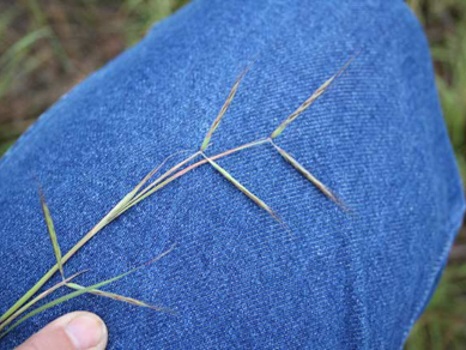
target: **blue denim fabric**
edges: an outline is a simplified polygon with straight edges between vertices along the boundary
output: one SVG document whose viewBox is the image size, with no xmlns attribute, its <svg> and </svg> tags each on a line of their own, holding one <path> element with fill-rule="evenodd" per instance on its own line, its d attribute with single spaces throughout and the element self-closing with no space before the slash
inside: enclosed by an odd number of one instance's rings
<svg viewBox="0 0 466 350">
<path fill-rule="evenodd" d="M 268 0 L 250 1 L 197 0 L 152 29 L 145 39 L 91 76 L 54 104 L 0 161 L 0 311 L 4 311 L 51 267 L 55 261 L 40 208 L 35 177 L 42 183 L 64 252 L 73 246 L 103 215 L 151 169 L 176 150 L 198 148 L 236 78 L 246 65 L 256 59 L 229 111 L 213 137 L 209 155 L 270 134 L 277 125 L 356 52 L 362 53 L 332 88 L 277 139 L 278 143 L 338 194 L 352 211 L 348 215 L 327 199 L 266 145 L 222 159 L 219 163 L 279 213 L 292 232 L 288 232 L 207 164 L 179 179 L 103 230 L 64 267 L 68 275 L 88 267 L 92 270 L 78 279 L 84 286 L 113 276 L 155 256 L 176 242 L 177 248 L 161 261 L 104 289 L 177 310 L 174 316 L 89 295 L 79 297 L 31 319 L 0 342 L 0 349 L 9 349 L 62 313 L 83 308 L 98 313 L 107 322 L 110 334 L 109 349 L 355 349 L 399 349 L 434 289 L 463 216 L 464 201 L 459 177 L 441 115 L 426 40 L 414 16 L 401 0 L 317 1 Z M 60 279 L 57 275 L 48 286 Z"/>
</svg>

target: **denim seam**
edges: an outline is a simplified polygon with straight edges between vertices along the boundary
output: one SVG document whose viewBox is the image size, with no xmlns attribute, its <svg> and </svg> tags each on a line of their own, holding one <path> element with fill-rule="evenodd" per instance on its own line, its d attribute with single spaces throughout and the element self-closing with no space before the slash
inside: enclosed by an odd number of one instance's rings
<svg viewBox="0 0 466 350">
<path fill-rule="evenodd" d="M 448 259 L 450 251 L 455 240 L 458 232 L 462 224 L 465 209 L 465 205 L 463 204 L 457 209 L 461 209 L 459 215 L 454 217 L 450 222 L 447 230 L 444 231 L 449 237 L 444 246 L 442 252 L 433 269 L 428 279 L 427 288 L 424 292 L 422 297 L 414 310 L 414 313 L 407 325 L 404 328 L 401 343 L 397 348 L 402 349 L 407 339 L 414 324 L 418 319 L 422 310 L 427 304 L 429 296 L 435 287 L 434 285 L 438 275 Z"/>
</svg>

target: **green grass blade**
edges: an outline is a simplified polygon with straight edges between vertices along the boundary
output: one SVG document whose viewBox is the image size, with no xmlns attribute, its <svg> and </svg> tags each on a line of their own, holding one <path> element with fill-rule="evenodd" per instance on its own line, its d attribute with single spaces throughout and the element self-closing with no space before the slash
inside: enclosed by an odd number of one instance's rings
<svg viewBox="0 0 466 350">
<path fill-rule="evenodd" d="M 219 125 L 224 115 L 225 114 L 234 98 L 237 91 L 242 80 L 250 68 L 248 66 L 240 75 L 235 82 L 229 93 L 227 98 L 214 121 L 205 137 L 200 149 L 203 152 L 208 146 L 210 142 L 212 136 L 215 131 Z"/>
<path fill-rule="evenodd" d="M 0 335 L 0 339 L 2 338 L 25 321 L 34 316 L 46 310 L 62 303 L 98 288 L 102 287 L 108 284 L 116 281 L 135 271 L 131 270 L 123 274 L 85 288 L 68 294 L 62 297 L 56 299 L 32 311 L 24 316 L 15 323 L 3 333 Z"/>
<path fill-rule="evenodd" d="M 320 181 L 314 176 L 303 166 L 294 158 L 291 155 L 274 143 L 272 141 L 272 144 L 282 157 L 289 163 L 299 172 L 310 182 L 317 188 L 326 196 L 337 204 L 341 207 L 346 210 L 346 207 L 342 201 L 329 189 Z"/>
<path fill-rule="evenodd" d="M 74 274 L 51 287 L 34 298 L 29 302 L 19 309 L 7 319 L 4 322 L 0 323 L 0 333 L 8 325 L 12 322 L 22 314 L 28 309 L 38 302 L 46 297 L 59 288 L 65 285 L 70 282 L 78 276 L 87 271 L 88 270 L 84 270 Z"/>
<path fill-rule="evenodd" d="M 44 27 L 31 32 L 26 35 L 20 39 L 7 50 L 0 58 L 0 68 L 4 68 L 7 63 L 24 56 L 24 51 L 30 49 L 32 45 L 36 43 L 38 40 L 48 36 L 50 36 L 50 32 L 49 28 Z"/>
<path fill-rule="evenodd" d="M 15 323 L 3 333 L 0 335 L 0 339 L 1 339 L 18 326 L 25 321 L 34 316 L 46 310 L 62 303 L 86 293 L 93 291 L 118 280 L 129 275 L 154 262 L 159 260 L 168 254 L 173 250 L 175 245 L 172 245 L 172 247 L 166 251 L 162 253 L 155 258 L 126 272 L 121 274 L 117 276 L 84 288 L 80 289 L 61 297 L 54 300 L 32 311 L 24 316 Z"/>
<path fill-rule="evenodd" d="M 184 161 L 171 169 L 160 177 L 164 180 L 160 182 L 160 178 L 154 181 L 158 184 L 146 192 L 145 189 L 138 193 L 131 201 L 128 205 L 124 205 L 124 208 L 118 208 L 118 215 L 132 207 L 187 173 L 209 162 L 204 159 L 173 174 L 183 164 L 189 160 L 192 160 L 201 153 L 197 152 Z M 14 313 L 32 297 L 59 269 L 56 263 L 20 298 L 5 312 L 0 317 L 0 324 Z M 67 261 L 117 216 L 113 209 L 103 218 L 63 256 L 62 262 L 65 263 Z M 213 156 L 212 159 L 215 160 L 228 156 L 237 152 L 261 145 L 270 141 L 264 138 L 234 148 Z"/>
<path fill-rule="evenodd" d="M 283 223 L 279 216 L 263 201 L 255 195 L 244 186 L 229 173 L 217 163 L 213 160 L 204 154 L 202 154 L 205 159 L 222 175 L 230 182 L 249 198 L 257 205 L 268 213 L 276 220 L 280 223 L 283 224 Z"/>
<path fill-rule="evenodd" d="M 171 169 L 160 177 L 164 180 L 148 191 L 143 190 L 134 197 L 128 205 L 124 206 L 124 210 L 120 208 L 118 215 L 132 207 L 187 173 L 209 162 L 204 159 L 192 164 L 186 168 L 179 171 L 172 175 L 178 168 L 188 160 L 192 160 L 201 153 L 197 152 L 184 161 Z M 9 308 L 0 317 L 0 323 L 7 319 L 32 298 L 37 291 L 58 271 L 58 267 L 56 263 L 23 295 Z M 62 262 L 65 263 L 94 237 L 98 233 L 115 218 L 115 211 L 112 210 L 103 218 L 70 249 L 63 257 Z M 212 160 L 216 160 L 230 155 L 243 150 L 262 145 L 270 140 L 264 138 L 243 145 L 212 156 Z M 156 182 L 160 181 L 160 178 L 155 181 Z"/>
<path fill-rule="evenodd" d="M 43 212 L 47 227 L 54 252 L 60 273 L 63 279 L 65 280 L 63 267 L 62 262 L 62 256 L 61 251 L 51 215 L 48 206 L 47 206 L 43 192 L 39 186 L 39 193 Z"/>
<path fill-rule="evenodd" d="M 103 291 L 99 289 L 95 289 L 88 292 L 90 293 L 99 296 L 112 299 L 118 301 L 128 303 L 136 306 L 148 308 L 158 311 L 168 312 L 173 313 L 173 311 L 168 309 L 152 305 L 144 302 L 137 299 L 120 295 L 115 293 Z M 73 289 L 78 290 L 86 288 L 76 283 L 67 283 L 67 286 Z"/>
<path fill-rule="evenodd" d="M 335 74 L 321 85 L 317 90 L 290 115 L 274 130 L 270 137 L 272 139 L 278 137 L 286 128 L 290 124 L 300 115 L 312 105 L 318 98 L 324 94 L 324 93 L 337 78 L 343 74 L 355 58 L 357 56 L 354 56 Z"/>
</svg>

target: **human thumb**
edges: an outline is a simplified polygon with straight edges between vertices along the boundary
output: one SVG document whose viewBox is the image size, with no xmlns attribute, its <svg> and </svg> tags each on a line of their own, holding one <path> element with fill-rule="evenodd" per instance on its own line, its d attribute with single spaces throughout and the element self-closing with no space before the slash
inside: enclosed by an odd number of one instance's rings
<svg viewBox="0 0 466 350">
<path fill-rule="evenodd" d="M 94 314 L 87 312 L 80 311 L 67 314 L 57 319 L 32 336 L 15 350 L 104 350 L 107 343 L 108 334 L 107 329 L 104 323 L 99 317 Z"/>
</svg>

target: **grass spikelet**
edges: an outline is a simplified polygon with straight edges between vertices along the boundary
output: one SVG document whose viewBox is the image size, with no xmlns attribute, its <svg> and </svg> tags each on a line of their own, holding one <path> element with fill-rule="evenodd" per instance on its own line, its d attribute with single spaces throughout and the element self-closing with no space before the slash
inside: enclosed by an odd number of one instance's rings
<svg viewBox="0 0 466 350">
<path fill-rule="evenodd" d="M 318 98 L 324 94 L 324 93 L 337 78 L 343 74 L 352 62 L 357 56 L 354 56 L 335 74 L 326 81 L 305 101 L 291 114 L 274 130 L 270 137 L 272 139 L 278 137 L 286 128 L 290 124 L 301 114 L 311 106 Z"/>
<path fill-rule="evenodd" d="M 136 299 L 134 298 L 123 296 L 115 293 L 103 291 L 99 289 L 95 289 L 88 292 L 90 293 L 99 296 L 112 299 L 118 301 L 128 303 L 136 306 L 148 308 L 158 311 L 165 312 L 174 313 L 173 310 L 168 309 L 157 306 L 152 305 Z M 76 290 L 80 290 L 86 288 L 76 283 L 67 283 L 68 287 Z"/>
<path fill-rule="evenodd" d="M 34 316 L 50 308 L 55 306 L 86 293 L 98 288 L 102 287 L 108 284 L 116 281 L 135 271 L 132 270 L 112 278 L 98 283 L 80 290 L 73 292 L 61 297 L 54 300 L 30 312 L 21 318 L 3 333 L 0 335 L 0 339 L 2 338 L 25 321 Z"/>
<path fill-rule="evenodd" d="M 213 160 L 204 154 L 201 155 L 221 174 L 230 182 L 257 205 L 268 213 L 277 221 L 281 224 L 283 223 L 279 216 L 263 201 L 255 195 L 244 186 L 229 173 L 217 163 Z"/>
<path fill-rule="evenodd" d="M 224 115 L 225 114 L 234 98 L 237 91 L 242 80 L 248 71 L 250 67 L 246 67 L 237 79 L 234 84 L 230 91 L 228 96 L 218 114 L 216 118 L 212 124 L 202 143 L 200 150 L 203 151 L 207 148 L 210 142 L 212 136 L 215 131 L 219 125 Z"/>
<path fill-rule="evenodd" d="M 39 192 L 41 204 L 48 231 L 53 248 L 56 259 L 57 260 L 58 268 L 63 279 L 65 279 L 63 267 L 62 262 L 62 256 L 60 246 L 59 246 L 57 237 L 50 211 L 46 203 L 44 194 L 41 188 L 39 186 Z"/>
<path fill-rule="evenodd" d="M 63 265 L 109 224 L 123 213 L 184 175 L 205 164 L 213 166 L 216 170 L 259 207 L 264 210 L 290 232 L 289 228 L 268 205 L 244 186 L 216 162 L 220 158 L 226 157 L 235 153 L 268 143 L 272 144 L 280 155 L 325 195 L 339 205 L 346 209 L 343 203 L 323 184 L 289 154 L 278 146 L 274 144 L 273 139 L 279 136 L 284 130 L 291 123 L 325 92 L 338 76 L 342 75 L 356 56 L 346 63 L 340 71 L 325 82 L 294 112 L 283 121 L 269 137 L 265 137 L 243 144 L 208 157 L 204 154 L 204 150 L 208 148 L 212 137 L 233 100 L 241 82 L 249 68 L 245 69 L 233 85 L 227 98 L 205 137 L 199 150 L 189 156 L 155 179 L 155 175 L 174 155 L 185 151 L 176 152 L 164 160 L 161 165 L 152 170 L 99 221 L 68 251 L 62 256 L 50 211 L 40 190 L 42 208 L 57 262 L 23 295 L 5 312 L 0 317 L 0 332 L 8 324 L 25 313 L 32 304 L 55 289 L 50 289 L 34 298 L 35 294 L 59 271 L 63 280 L 56 288 L 66 285 L 77 290 L 72 293 L 57 299 L 29 313 L 14 324 L 11 329 L 40 312 L 87 292 L 129 303 L 134 305 L 160 309 L 136 299 L 100 290 L 103 286 L 136 271 L 139 267 L 112 279 L 87 287 L 72 283 L 64 277 Z M 171 251 L 173 247 L 167 251 L 149 263 L 159 259 Z M 196 159 L 202 156 L 202 160 Z"/>
<path fill-rule="evenodd" d="M 9 324 L 13 321 L 23 313 L 29 308 L 34 305 L 38 302 L 46 297 L 56 290 L 66 285 L 74 279 L 83 273 L 88 271 L 86 270 L 74 274 L 71 276 L 66 278 L 61 281 L 40 294 L 34 298 L 22 307 L 19 309 L 6 320 L 2 323 L 0 323 L 0 332 Z"/>
<path fill-rule="evenodd" d="M 129 275 L 134 273 L 142 268 L 159 260 L 168 254 L 174 249 L 175 245 L 171 245 L 173 246 L 153 259 L 130 270 L 112 278 L 103 281 L 90 286 L 80 289 L 56 299 L 30 312 L 21 318 L 9 328 L 4 332 L 0 335 L 0 339 L 1 339 L 18 326 L 25 321 L 34 316 L 50 308 L 86 293 L 89 293 L 93 291 L 118 280 Z"/>
<path fill-rule="evenodd" d="M 285 160 L 289 163 L 299 172 L 310 182 L 317 188 L 326 196 L 337 204 L 342 208 L 346 210 L 348 209 L 341 200 L 329 189 L 320 181 L 314 176 L 303 166 L 299 162 L 283 149 L 277 145 L 272 141 L 270 142 L 274 147 Z"/>
</svg>

